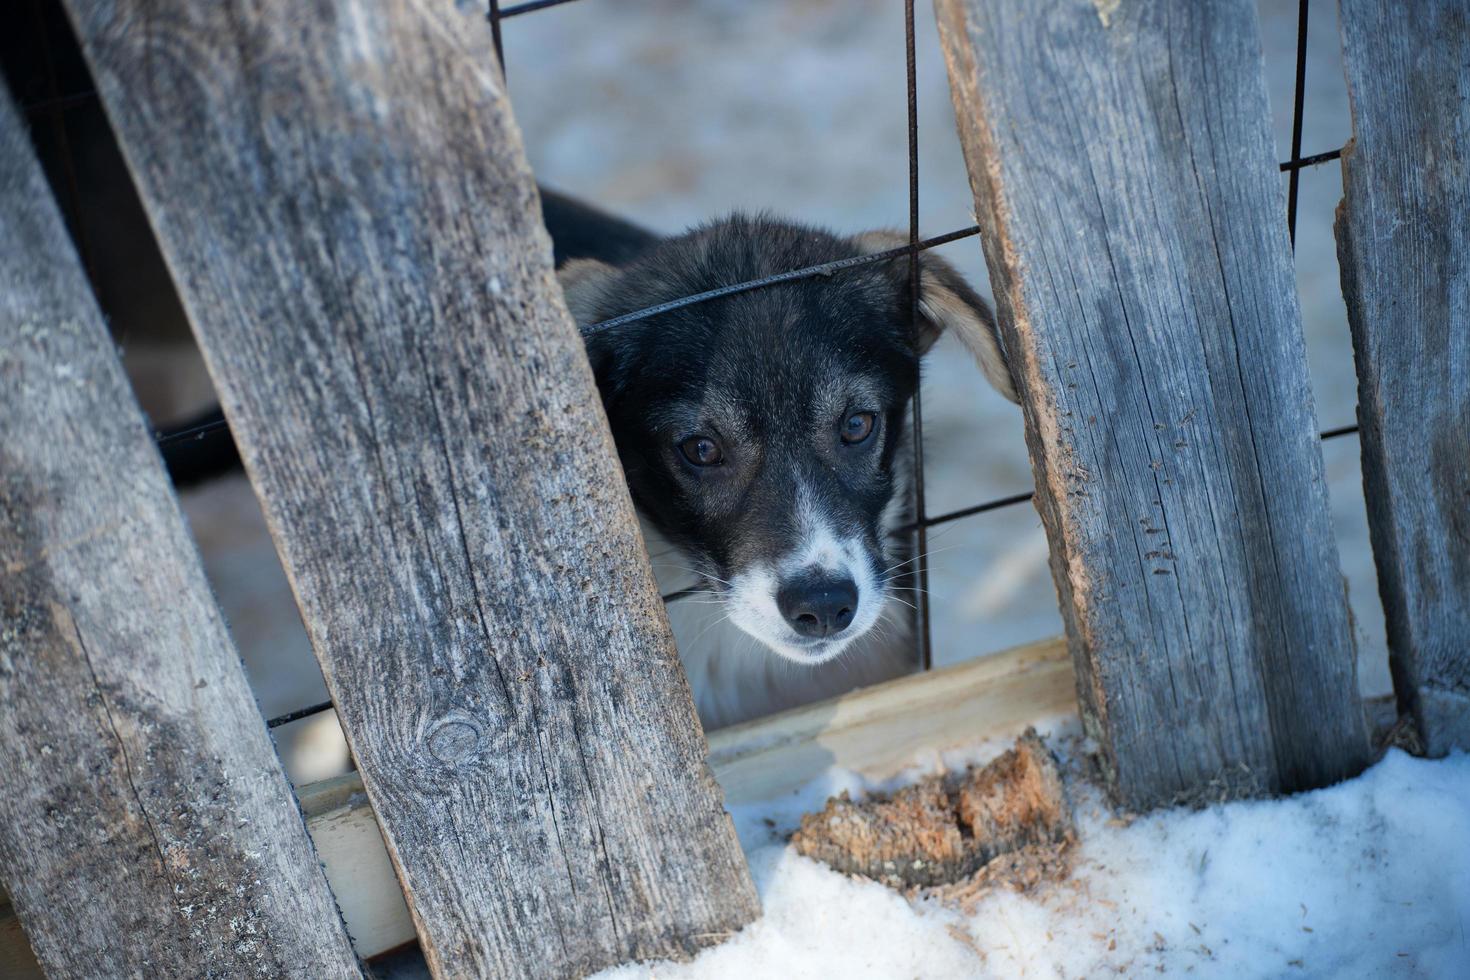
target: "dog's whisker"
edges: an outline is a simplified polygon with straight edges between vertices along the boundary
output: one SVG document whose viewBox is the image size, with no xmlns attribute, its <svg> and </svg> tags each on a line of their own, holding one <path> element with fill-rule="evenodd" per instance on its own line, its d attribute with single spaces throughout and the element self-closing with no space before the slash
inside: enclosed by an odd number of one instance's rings
<svg viewBox="0 0 1470 980">
<path fill-rule="evenodd" d="M 907 591 L 922 594 L 927 594 L 932 590 L 918 586 L 900 585 L 892 582 L 885 587 L 892 591 Z"/>
<path fill-rule="evenodd" d="M 923 554 L 912 557 L 904 561 L 895 564 L 887 568 L 880 572 L 880 576 L 888 574 L 911 563 L 919 561 L 922 558 L 931 558 L 936 555 L 961 547 L 963 545 L 955 544 L 943 548 L 931 549 L 926 550 Z"/>
<path fill-rule="evenodd" d="M 726 585 L 732 585 L 730 581 L 693 567 L 667 562 L 666 566 L 677 571 L 681 571 L 699 578 Z"/>
<path fill-rule="evenodd" d="M 715 627 L 727 622 L 729 618 L 728 614 L 714 620 L 705 627 L 691 642 L 691 647 L 696 646 L 703 637 L 707 634 Z"/>
</svg>

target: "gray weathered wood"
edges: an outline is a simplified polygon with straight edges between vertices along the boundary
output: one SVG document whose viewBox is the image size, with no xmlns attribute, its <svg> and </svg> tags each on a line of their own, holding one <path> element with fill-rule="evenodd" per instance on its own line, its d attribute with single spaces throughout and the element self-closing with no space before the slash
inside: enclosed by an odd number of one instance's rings
<svg viewBox="0 0 1470 980">
<path fill-rule="evenodd" d="M 961 664 L 899 678 L 815 704 L 710 733 L 710 763 L 731 804 L 755 804 L 788 795 L 835 765 L 858 772 L 873 782 L 887 781 L 911 766 L 916 754 L 1017 734 L 1033 723 L 1075 710 L 1075 688 L 1071 658 L 1060 636 Z M 300 787 L 302 809 L 360 955 L 374 956 L 413 938 L 413 927 L 357 772 Z M 8 980 L 34 980 L 24 969 L 33 961 L 0 892 L 0 976 Z"/>
<path fill-rule="evenodd" d="M 1100 741 L 1120 799 L 1135 806 L 1206 795 L 1245 795 L 1315 787 L 1355 773 L 1367 760 L 1367 738 L 1356 690 L 1353 645 L 1324 489 L 1279 180 L 1276 176 L 1255 13 L 1251 1 L 936 0 L 951 83 L 1006 345 L 1023 401 L 1040 511 L 1051 542 L 1053 573 L 1078 670 L 1079 698 L 1088 730 Z"/>
<path fill-rule="evenodd" d="M 534 187 L 480 11 L 434 0 L 197 3 L 190 0 L 66 0 L 108 112 L 202 346 L 289 575 L 432 968 L 440 975 L 572 975 L 634 958 L 686 953 L 726 935 L 758 913 L 757 899 L 720 797 L 581 343 L 556 286 Z"/>
<path fill-rule="evenodd" d="M 302 820 L 206 581 L 177 504 L 17 113 L 0 89 L 0 872 L 37 956 L 50 976 L 356 976 L 357 963 Z"/>
<path fill-rule="evenodd" d="M 1470 6 L 1462 0 L 1340 0 L 1339 8 L 1354 135 L 1342 158 L 1345 197 L 1337 222 L 1340 265 L 1359 378 L 1359 415 L 1366 500 L 1396 688 L 1402 709 L 1414 715 L 1428 752 L 1439 755 L 1455 747 L 1470 750 Z"/>
</svg>

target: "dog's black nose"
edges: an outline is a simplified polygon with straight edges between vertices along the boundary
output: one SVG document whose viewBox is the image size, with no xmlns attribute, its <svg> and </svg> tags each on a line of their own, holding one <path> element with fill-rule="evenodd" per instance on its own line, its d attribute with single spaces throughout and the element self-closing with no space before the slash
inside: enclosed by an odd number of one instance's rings
<svg viewBox="0 0 1470 980">
<path fill-rule="evenodd" d="M 801 635 L 814 638 L 826 637 L 840 632 L 852 622 L 858 603 L 858 592 L 855 584 L 850 578 L 834 578 L 807 576 L 786 583 L 779 588 L 776 597 L 779 610 L 791 626 Z"/>
</svg>

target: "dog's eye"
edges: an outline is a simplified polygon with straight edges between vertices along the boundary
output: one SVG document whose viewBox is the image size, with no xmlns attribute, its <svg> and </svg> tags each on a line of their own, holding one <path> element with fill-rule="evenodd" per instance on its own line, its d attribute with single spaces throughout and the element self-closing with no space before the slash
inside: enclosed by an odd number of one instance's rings
<svg viewBox="0 0 1470 980">
<path fill-rule="evenodd" d="M 684 457 L 692 464 L 698 466 L 715 466 L 723 462 L 723 453 L 718 443 L 709 437 L 700 435 L 695 435 L 684 440 L 679 447 Z"/>
<path fill-rule="evenodd" d="M 876 423 L 876 415 L 871 412 L 859 412 L 849 415 L 842 424 L 841 438 L 844 444 L 855 445 L 864 442 L 872 433 Z"/>
</svg>

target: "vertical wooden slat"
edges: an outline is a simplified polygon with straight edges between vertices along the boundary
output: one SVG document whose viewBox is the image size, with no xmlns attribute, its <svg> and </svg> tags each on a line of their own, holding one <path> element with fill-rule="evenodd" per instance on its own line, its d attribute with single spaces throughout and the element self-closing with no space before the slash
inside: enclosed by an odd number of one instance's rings
<svg viewBox="0 0 1470 980">
<path fill-rule="evenodd" d="M 289 575 L 432 969 L 439 975 L 572 975 L 635 957 L 683 954 L 722 938 L 757 914 L 758 903 L 716 784 L 580 340 L 559 296 L 531 177 L 480 12 L 422 0 L 196 3 L 191 0 L 66 0 L 110 117 L 200 341 Z"/>
<path fill-rule="evenodd" d="M 238 975 L 320 977 L 358 975 L 356 960 L 291 793 L 209 589 L 180 512 L 19 118 L 6 93 L 0 90 L 0 871 L 36 954 L 50 977 Z"/>
<path fill-rule="evenodd" d="M 1428 751 L 1438 756 L 1455 747 L 1470 750 L 1470 6 L 1461 0 L 1340 0 L 1340 19 L 1354 135 L 1342 158 L 1345 194 L 1337 224 L 1340 265 L 1359 378 L 1359 415 L 1366 502 L 1387 627 L 1393 673 L 1401 707 L 1415 717 Z"/>
<path fill-rule="evenodd" d="M 1084 721 L 1101 745 L 1121 800 L 1138 807 L 1176 799 L 1297 790 L 1351 775 L 1368 759 L 1344 593 L 1326 502 L 1279 179 L 1276 175 L 1254 7 L 1248 0 L 1196 3 L 1191 0 L 936 0 L 951 83 L 1006 345 L 1023 400 L 1040 510 L 1051 544 L 1053 573 L 1077 666 Z"/>
</svg>

